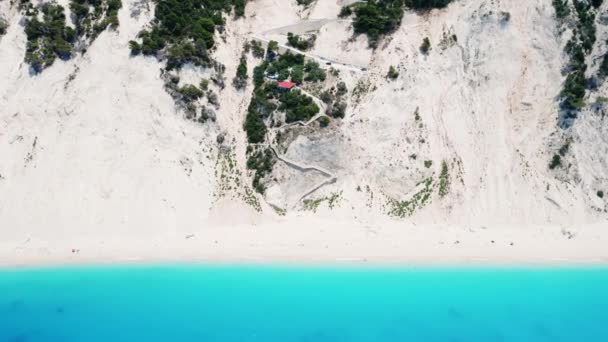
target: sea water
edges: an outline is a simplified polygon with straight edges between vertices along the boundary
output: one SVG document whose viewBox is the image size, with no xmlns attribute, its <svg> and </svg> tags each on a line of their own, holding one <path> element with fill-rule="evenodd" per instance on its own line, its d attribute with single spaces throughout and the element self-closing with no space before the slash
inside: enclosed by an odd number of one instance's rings
<svg viewBox="0 0 608 342">
<path fill-rule="evenodd" d="M 608 268 L 371 268 L 228 266 L 115 266 L 105 267 L 0 270 L 0 341 L 22 342 L 43 341 L 267 341 L 271 342 L 378 341 L 608 341 Z"/>
</svg>

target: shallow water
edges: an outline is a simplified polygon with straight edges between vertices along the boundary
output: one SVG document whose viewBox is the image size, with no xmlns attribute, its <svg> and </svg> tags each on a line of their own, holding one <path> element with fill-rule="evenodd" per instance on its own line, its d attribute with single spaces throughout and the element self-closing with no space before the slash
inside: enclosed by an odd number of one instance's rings
<svg viewBox="0 0 608 342">
<path fill-rule="evenodd" d="M 608 268 L 504 269 L 477 268 L 448 269 L 334 268 L 215 266 L 170 266 L 140 267 L 111 267 L 8 270 L 0 271 L 0 341 L 274 341 L 450 341 L 608 341 Z"/>
</svg>

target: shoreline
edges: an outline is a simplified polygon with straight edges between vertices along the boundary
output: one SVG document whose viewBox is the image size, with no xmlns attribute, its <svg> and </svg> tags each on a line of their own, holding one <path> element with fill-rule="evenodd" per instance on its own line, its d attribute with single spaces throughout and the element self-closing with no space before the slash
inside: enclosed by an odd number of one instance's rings
<svg viewBox="0 0 608 342">
<path fill-rule="evenodd" d="M 157 268 L 209 267 L 285 268 L 296 269 L 335 269 L 346 270 L 350 269 L 365 270 L 414 270 L 418 269 L 431 270 L 487 269 L 508 270 L 561 269 L 608 269 L 608 259 L 582 259 L 578 260 L 568 259 L 555 260 L 551 259 L 527 260 L 470 260 L 466 259 L 429 261 L 425 260 L 331 260 L 319 259 L 315 260 L 285 259 L 201 259 L 142 259 L 134 260 L 126 259 L 104 260 L 59 260 L 10 264 L 0 263 L 0 272 L 14 271 L 49 270 L 71 268 L 76 269 L 85 268 L 89 269 L 102 268 Z"/>
<path fill-rule="evenodd" d="M 74 232 L 45 236 L 39 232 L 5 238 L 0 243 L 0 268 L 24 268 L 76 266 L 135 265 L 262 265 L 364 267 L 511 267 L 608 266 L 608 234 L 601 224 L 580 227 L 565 236 L 563 227 L 515 227 L 471 228 L 443 225 L 406 225 L 402 223 L 385 223 L 373 226 L 344 222 L 301 218 L 295 221 L 262 223 L 258 225 L 206 226 L 195 231 L 171 231 L 160 234 L 158 228 L 150 228 L 148 232 L 137 231 L 121 232 Z"/>
</svg>

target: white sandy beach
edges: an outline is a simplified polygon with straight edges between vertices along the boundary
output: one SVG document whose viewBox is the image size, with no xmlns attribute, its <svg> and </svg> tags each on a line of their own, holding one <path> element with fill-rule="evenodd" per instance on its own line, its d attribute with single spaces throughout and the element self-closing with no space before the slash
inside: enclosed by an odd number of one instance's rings
<svg viewBox="0 0 608 342">
<path fill-rule="evenodd" d="M 241 263 L 357 264 L 410 266 L 417 265 L 541 265 L 608 264 L 608 237 L 603 226 L 563 229 L 552 227 L 484 227 L 416 226 L 388 222 L 376 225 L 360 225 L 301 216 L 267 224 L 205 227 L 197 231 L 167 234 L 159 230 L 115 234 L 73 233 L 57 236 L 48 233 L 34 232 L 0 242 L 0 266 L 28 266 L 78 264 L 145 263 L 171 263 L 175 262 L 198 263 L 220 262 Z"/>
</svg>

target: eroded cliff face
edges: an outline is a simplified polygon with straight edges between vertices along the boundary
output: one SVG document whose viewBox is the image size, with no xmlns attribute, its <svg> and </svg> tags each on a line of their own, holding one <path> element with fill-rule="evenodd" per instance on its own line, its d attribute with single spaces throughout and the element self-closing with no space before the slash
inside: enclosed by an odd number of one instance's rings
<svg viewBox="0 0 608 342">
<path fill-rule="evenodd" d="M 365 36 L 353 36 L 350 19 L 337 19 L 341 1 L 318 0 L 306 9 L 292 1 L 266 0 L 249 1 L 243 18 L 228 16 L 225 28 L 217 33 L 212 58 L 224 66 L 225 88 L 211 81 L 208 88 L 218 95 L 219 104 L 213 106 L 215 120 L 190 120 L 187 112 L 166 89 L 168 78 L 164 62 L 152 57 L 130 56 L 129 42 L 154 18 L 154 2 L 124 0 L 118 14 L 120 27 L 103 31 L 86 49 L 69 60 L 60 60 L 36 75 L 24 61 L 26 45 L 23 14 L 8 0 L 0 2 L 1 13 L 9 25 L 0 43 L 0 220 L 15 228 L 2 233 L 16 236 L 29 227 L 49 226 L 49 236 L 59 229 L 102 234 L 105 228 L 136 233 L 156 225 L 178 233 L 214 224 L 250 223 L 305 211 L 327 216 L 372 223 L 387 218 L 419 223 L 453 223 L 462 225 L 583 224 L 605 220 L 606 199 L 597 195 L 608 190 L 607 147 L 603 102 L 607 92 L 605 82 L 587 93 L 587 105 L 568 128 L 559 126 L 559 100 L 567 57 L 564 52 L 573 23 L 557 21 L 551 0 L 516 1 L 460 0 L 443 9 L 422 13 L 406 12 L 399 30 L 381 40 L 377 49 L 369 50 Z M 266 143 L 277 151 L 272 169 L 262 180 L 266 188 L 265 195 L 255 193 L 251 184 L 252 172 L 247 169 L 248 145 L 243 125 L 253 90 L 252 69 L 263 61 L 247 54 L 249 84 L 239 91 L 230 85 L 247 41 L 268 39 L 286 43 L 285 25 L 290 32 L 316 35 L 315 47 L 307 54 L 328 69 L 324 82 L 304 82 L 301 89 L 315 98 L 341 81 L 347 86 L 345 118 L 332 119 L 325 128 L 316 121 L 279 130 L 268 121 L 270 132 Z M 596 74 L 606 49 L 606 20 L 597 15 L 597 45 L 587 57 L 589 78 Z M 170 75 L 179 76 L 178 85 L 196 84 L 218 71 L 187 65 Z M 548 168 L 553 156 L 567 143 L 561 167 Z M 426 55 L 419 49 L 425 37 L 432 46 Z M 386 77 L 391 65 L 400 73 L 394 80 Z M 198 104 L 209 107 L 211 100 L 205 99 Z M 598 12 L 607 12 L 607 3 Z"/>
</svg>

